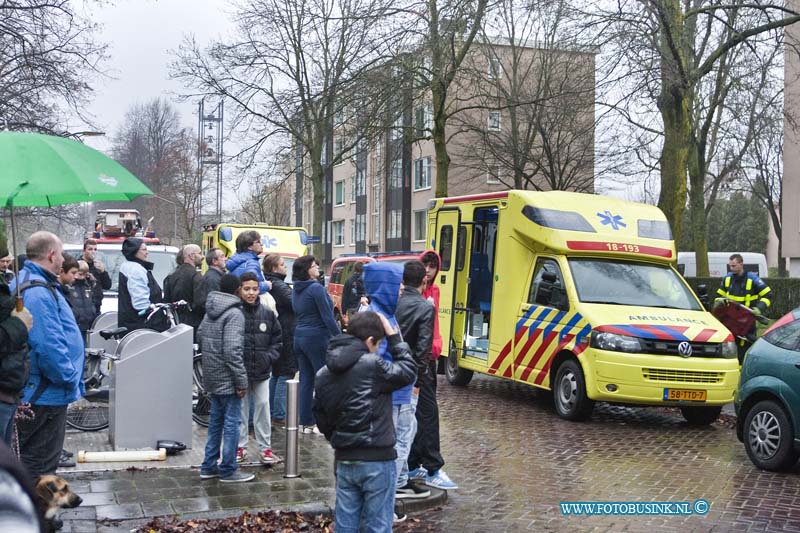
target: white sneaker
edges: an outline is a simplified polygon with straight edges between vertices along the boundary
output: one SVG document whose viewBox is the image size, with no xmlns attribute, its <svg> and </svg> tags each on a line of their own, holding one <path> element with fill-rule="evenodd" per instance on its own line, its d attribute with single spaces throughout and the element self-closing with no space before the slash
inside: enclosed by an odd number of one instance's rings
<svg viewBox="0 0 800 533">
<path fill-rule="evenodd" d="M 305 434 L 309 434 L 322 435 L 322 434 L 318 429 L 316 425 L 311 425 L 307 426 L 300 426 L 300 428 L 299 432 Z"/>
<path fill-rule="evenodd" d="M 393 524 L 397 524 L 400 523 L 405 522 L 407 518 L 407 514 L 401 514 L 397 511 L 394 511 L 393 516 Z"/>
</svg>

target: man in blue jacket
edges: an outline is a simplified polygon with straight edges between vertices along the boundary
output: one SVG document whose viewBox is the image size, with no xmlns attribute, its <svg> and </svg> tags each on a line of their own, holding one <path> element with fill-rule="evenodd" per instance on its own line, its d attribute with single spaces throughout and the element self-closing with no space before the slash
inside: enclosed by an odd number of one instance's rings
<svg viewBox="0 0 800 533">
<path fill-rule="evenodd" d="M 397 454 L 396 465 L 397 481 L 397 489 L 414 491 L 410 497 L 421 498 L 430 495 L 429 491 L 415 487 L 408 483 L 408 471 L 407 460 L 416 432 L 417 425 L 415 413 L 419 390 L 414 381 L 406 386 L 395 391 L 392 396 L 393 415 L 396 437 L 395 447 Z M 403 266 L 385 262 L 374 262 L 364 265 L 363 277 L 364 287 L 370 301 L 369 309 L 384 316 L 395 330 L 400 330 L 395 315 L 402 286 Z M 378 347 L 378 354 L 388 361 L 393 361 L 388 349 L 388 343 L 385 338 Z"/>
<path fill-rule="evenodd" d="M 236 253 L 227 261 L 226 266 L 228 272 L 238 277 L 245 272 L 253 272 L 257 277 L 259 281 L 259 293 L 263 294 L 271 290 L 271 283 L 265 280 L 259 260 L 259 256 L 263 251 L 263 245 L 259 233 L 253 229 L 240 233 L 236 239 Z"/>
<path fill-rule="evenodd" d="M 34 476 L 54 473 L 58 465 L 64 441 L 67 405 L 83 396 L 84 340 L 69 305 L 57 286 L 57 274 L 61 271 L 63 262 L 62 244 L 59 238 L 50 232 L 40 231 L 31 235 L 26 244 L 27 261 L 18 278 L 23 295 L 24 304 L 34 318 L 28 341 L 30 349 L 30 372 L 22 401 L 31 403 L 34 414 L 33 420 L 22 420 L 19 425 L 19 443 L 22 462 Z"/>
</svg>

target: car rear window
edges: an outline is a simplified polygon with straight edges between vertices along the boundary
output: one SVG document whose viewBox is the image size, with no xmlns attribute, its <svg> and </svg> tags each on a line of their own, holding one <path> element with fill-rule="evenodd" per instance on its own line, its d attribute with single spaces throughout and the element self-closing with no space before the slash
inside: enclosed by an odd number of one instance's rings
<svg viewBox="0 0 800 533">
<path fill-rule="evenodd" d="M 800 320 L 795 320 L 768 332 L 762 337 L 769 343 L 787 350 L 800 350 Z"/>
</svg>

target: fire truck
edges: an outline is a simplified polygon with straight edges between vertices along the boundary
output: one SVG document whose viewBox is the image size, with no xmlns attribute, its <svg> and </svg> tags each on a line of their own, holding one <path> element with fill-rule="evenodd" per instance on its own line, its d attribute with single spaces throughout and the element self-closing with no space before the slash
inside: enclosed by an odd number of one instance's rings
<svg viewBox="0 0 800 533">
<path fill-rule="evenodd" d="M 161 244 L 155 233 L 142 225 L 142 219 L 138 210 L 132 209 L 103 209 L 97 211 L 95 226 L 89 237 L 94 239 L 100 244 L 110 244 L 121 243 L 128 237 L 138 237 L 148 244 Z"/>
</svg>

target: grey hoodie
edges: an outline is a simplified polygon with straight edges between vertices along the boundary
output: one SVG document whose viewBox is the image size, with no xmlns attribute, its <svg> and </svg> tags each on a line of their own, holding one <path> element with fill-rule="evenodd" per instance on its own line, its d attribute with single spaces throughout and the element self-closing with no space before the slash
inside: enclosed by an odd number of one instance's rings
<svg viewBox="0 0 800 533">
<path fill-rule="evenodd" d="M 206 302 L 206 314 L 199 328 L 199 338 L 202 348 L 203 380 L 206 391 L 211 394 L 224 395 L 235 394 L 236 389 L 246 389 L 248 384 L 246 371 L 243 360 L 245 325 L 241 299 L 237 296 L 213 290 L 208 295 Z"/>
</svg>

